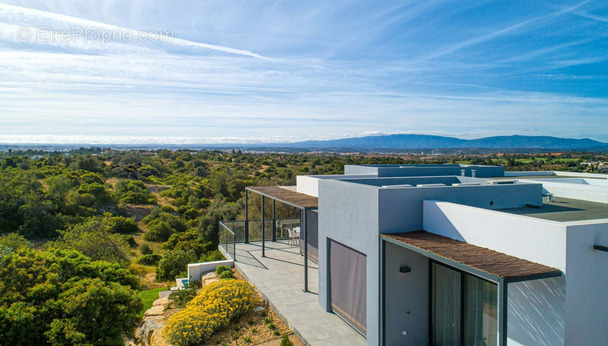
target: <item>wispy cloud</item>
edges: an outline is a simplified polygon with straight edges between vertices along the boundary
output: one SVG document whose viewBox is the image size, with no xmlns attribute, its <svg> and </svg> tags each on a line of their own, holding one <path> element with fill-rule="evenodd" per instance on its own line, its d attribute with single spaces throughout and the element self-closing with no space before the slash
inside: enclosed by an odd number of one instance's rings
<svg viewBox="0 0 608 346">
<path fill-rule="evenodd" d="M 116 44 L 125 43 L 129 46 L 145 43 L 150 44 L 154 47 L 163 48 L 169 52 L 180 49 L 203 49 L 263 59 L 269 59 L 251 51 L 175 38 L 173 33 L 169 31 L 157 32 L 149 32 L 121 27 L 49 12 L 4 4 L 0 4 L 0 18 L 13 25 L 2 24 L 2 38 L 8 39 L 12 38 L 14 42 L 22 42 L 62 46 L 66 44 L 81 44 L 80 48 L 92 41 L 102 49 L 106 46 L 111 49 L 116 49 Z M 53 32 L 71 34 L 75 36 L 64 39 L 58 37 L 54 39 L 51 38 Z M 30 35 L 25 40 L 19 37 L 19 29 L 28 30 Z M 120 42 L 120 39 L 132 38 L 126 42 Z M 89 32 L 88 41 L 84 35 Z M 108 41 L 104 40 L 107 35 Z"/>
<path fill-rule="evenodd" d="M 395 3 L 344 2 L 317 4 L 275 2 L 261 10 L 258 4 L 189 1 L 177 7 L 168 1 L 157 0 L 150 3 L 126 0 L 107 2 L 98 10 L 96 1 L 32 1 L 7 0 L 11 5 L 0 3 L 0 141 L 61 141 L 101 143 L 106 140 L 136 142 L 160 140 L 170 142 L 194 141 L 201 143 L 244 140 L 291 141 L 313 138 L 335 138 L 370 133 L 407 132 L 450 134 L 465 136 L 529 133 L 608 140 L 604 118 L 608 112 L 605 72 L 608 68 L 603 40 L 602 21 L 583 18 L 578 12 L 595 13 L 592 2 L 576 3 L 560 9 L 533 6 L 528 10 L 505 9 L 501 2 L 485 2 L 465 6 L 449 1 Z M 33 34 L 70 31 L 76 27 L 88 32 L 119 32 L 122 36 L 102 42 L 81 36 L 63 40 L 45 40 Z M 17 37 L 19 28 L 29 29 L 32 36 L 25 40 Z M 168 37 L 145 36 L 152 32 L 171 32 Z M 562 21 L 572 30 L 563 31 Z"/>
</svg>

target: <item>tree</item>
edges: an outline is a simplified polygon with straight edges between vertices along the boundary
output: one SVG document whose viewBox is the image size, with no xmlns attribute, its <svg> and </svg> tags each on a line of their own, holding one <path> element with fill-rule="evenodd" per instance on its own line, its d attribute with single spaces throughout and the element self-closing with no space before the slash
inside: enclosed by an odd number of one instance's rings
<svg viewBox="0 0 608 346">
<path fill-rule="evenodd" d="M 129 261 L 128 253 L 129 247 L 123 236 L 112 232 L 111 225 L 105 222 L 103 218 L 90 218 L 88 221 L 71 226 L 67 229 L 59 232 L 60 236 L 58 240 L 46 244 L 46 248 L 59 249 L 69 249 L 76 250 L 80 252 L 94 260 L 100 260 L 118 263 L 122 265 L 127 265 Z"/>
<path fill-rule="evenodd" d="M 115 188 L 118 195 L 122 203 L 137 204 L 156 204 L 156 200 L 149 192 L 145 184 L 140 181 L 126 180 L 121 180 L 116 184 Z"/>
<path fill-rule="evenodd" d="M 173 233 L 173 231 L 169 223 L 165 221 L 159 219 L 155 219 L 148 224 L 148 230 L 143 237 L 145 241 L 162 242 L 167 241 Z"/>
<path fill-rule="evenodd" d="M 31 248 L 31 244 L 22 236 L 16 233 L 11 233 L 11 234 L 0 236 L 0 256 L 5 256 L 12 252 L 22 249 L 26 249 Z"/>
<path fill-rule="evenodd" d="M 112 345 L 123 345 L 123 337 L 131 335 L 138 321 L 137 314 L 143 305 L 135 290 L 137 286 L 137 278 L 116 264 L 100 261 L 95 262 L 75 251 L 38 251 L 30 249 L 20 249 L 0 257 L 0 344 L 11 345 L 73 344 L 80 343 Z"/>
<path fill-rule="evenodd" d="M 84 170 L 92 172 L 101 172 L 103 168 L 101 163 L 95 156 L 83 155 L 77 158 L 73 166 L 76 169 L 80 170 Z"/>
<path fill-rule="evenodd" d="M 156 281 L 168 281 L 173 280 L 177 277 L 184 274 L 187 270 L 187 265 L 196 261 L 197 259 L 194 253 L 192 252 L 181 251 L 177 250 L 166 253 L 164 257 L 160 261 L 156 270 Z"/>
</svg>

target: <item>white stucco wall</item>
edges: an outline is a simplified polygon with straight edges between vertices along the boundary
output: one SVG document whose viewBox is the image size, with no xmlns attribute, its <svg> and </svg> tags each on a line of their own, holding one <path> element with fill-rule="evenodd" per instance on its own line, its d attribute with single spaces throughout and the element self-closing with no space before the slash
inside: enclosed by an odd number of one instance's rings
<svg viewBox="0 0 608 346">
<path fill-rule="evenodd" d="M 537 183 L 542 183 L 543 189 L 557 197 L 561 197 L 603 203 L 608 203 L 608 183 L 604 180 L 575 178 L 571 179 L 526 180 L 521 180 L 522 182 Z M 584 184 L 574 183 L 578 180 L 583 180 Z"/>
<path fill-rule="evenodd" d="M 297 192 L 302 193 L 316 197 L 318 197 L 318 184 L 319 178 L 314 176 L 297 176 L 296 181 L 297 179 Z"/>
<path fill-rule="evenodd" d="M 427 257 L 394 244 L 387 242 L 385 246 L 385 339 L 386 345 L 425 345 L 428 341 L 428 331 L 429 267 L 429 261 Z M 400 273 L 399 268 L 402 266 L 409 266 L 412 270 L 408 273 Z"/>
<path fill-rule="evenodd" d="M 509 346 L 520 345 L 534 345 L 545 346 L 564 345 L 565 305 L 566 293 L 564 277 L 553 278 L 513 283 L 509 284 L 507 318 L 508 325 L 507 334 Z"/>
<path fill-rule="evenodd" d="M 319 303 L 329 311 L 330 307 L 330 298 L 328 294 L 328 253 L 327 246 L 328 238 L 343 244 L 366 255 L 367 279 L 367 345 L 375 345 L 379 344 L 379 289 L 380 285 L 379 260 L 378 211 L 378 188 L 359 184 L 351 184 L 339 181 L 333 182 L 325 180 L 320 180 L 319 185 L 319 242 L 318 246 L 319 262 Z"/>
<path fill-rule="evenodd" d="M 603 327 L 608 325 L 608 253 L 592 249 L 594 244 L 608 246 L 608 219 L 571 222 L 556 222 L 437 201 L 424 201 L 424 229 L 428 231 L 554 267 L 565 273 L 563 277 L 509 284 L 509 301 L 508 324 L 509 345 L 608 345 L 608 331 Z"/>
<path fill-rule="evenodd" d="M 569 223 L 567 229 L 567 267 L 568 273 L 566 277 L 566 322 L 565 337 L 567 345 L 608 345 L 608 253 L 593 249 L 593 245 L 601 245 L 608 246 L 608 219 L 583 222 Z"/>
<path fill-rule="evenodd" d="M 207 262 L 196 263 L 188 264 L 188 277 L 190 280 L 194 280 L 201 281 L 201 275 L 205 273 L 213 271 L 220 265 L 226 265 L 230 267 L 234 267 L 234 263 L 232 259 L 226 260 Z"/>
<path fill-rule="evenodd" d="M 296 192 L 307 194 L 318 198 L 318 188 L 320 180 L 344 180 L 362 178 L 369 178 L 371 175 L 347 175 L 338 174 L 334 175 L 319 175 L 297 176 L 296 179 Z"/>
<path fill-rule="evenodd" d="M 424 201 L 423 230 L 487 248 L 517 257 L 557 268 L 564 272 L 566 271 L 566 226 L 562 223 L 545 220 L 446 202 L 428 200 Z"/>
<path fill-rule="evenodd" d="M 559 171 L 506 171 L 504 175 L 509 177 L 526 176 L 559 176 L 570 177 L 593 178 L 608 179 L 608 174 L 588 173 L 577 172 Z"/>
<path fill-rule="evenodd" d="M 564 272 L 567 268 L 566 258 L 567 238 L 566 224 L 561 223 L 450 203 L 435 201 L 424 201 L 424 229 L 427 231 L 525 259 L 557 268 Z M 509 284 L 508 295 L 508 328 L 507 332 L 509 345 L 564 345 L 565 331 L 566 276 L 556 278 L 528 281 Z"/>
</svg>

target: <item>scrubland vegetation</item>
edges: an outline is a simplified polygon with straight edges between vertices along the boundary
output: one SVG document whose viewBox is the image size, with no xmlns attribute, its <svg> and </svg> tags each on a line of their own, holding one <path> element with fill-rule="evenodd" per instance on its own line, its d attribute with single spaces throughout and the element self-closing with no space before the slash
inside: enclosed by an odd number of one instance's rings
<svg viewBox="0 0 608 346">
<path fill-rule="evenodd" d="M 138 291 L 168 286 L 176 277 L 185 275 L 187 263 L 223 259 L 217 249 L 219 220 L 244 219 L 244 187 L 254 185 L 294 185 L 297 175 L 342 173 L 344 164 L 468 163 L 505 165 L 508 170 L 583 170 L 582 161 L 606 161 L 606 157 L 587 154 L 537 155 L 436 156 L 245 153 L 238 151 L 191 151 L 187 150 L 117 151 L 94 148 L 72 151 L 68 153 L 25 151 L 0 152 L 0 344 L 58 344 L 69 343 L 118 344 L 132 332 L 140 317 L 143 305 Z M 259 218 L 259 210 L 252 209 L 250 216 Z M 260 204 L 250 197 L 250 203 Z"/>
</svg>

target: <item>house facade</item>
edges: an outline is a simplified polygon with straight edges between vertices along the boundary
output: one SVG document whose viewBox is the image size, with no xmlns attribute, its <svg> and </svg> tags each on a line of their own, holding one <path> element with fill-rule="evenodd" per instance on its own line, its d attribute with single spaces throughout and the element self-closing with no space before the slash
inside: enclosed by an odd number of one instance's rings
<svg viewBox="0 0 608 346">
<path fill-rule="evenodd" d="M 363 165 L 345 167 L 345 175 L 299 176 L 294 191 L 300 196 L 316 197 L 318 202 L 302 209 L 302 231 L 303 253 L 318 263 L 318 301 L 324 309 L 339 316 L 365 337 L 369 345 L 607 345 L 608 338 L 608 268 L 608 180 L 602 175 L 578 176 L 558 172 L 505 174 L 504 168 L 496 166 L 447 165 Z"/>
</svg>

